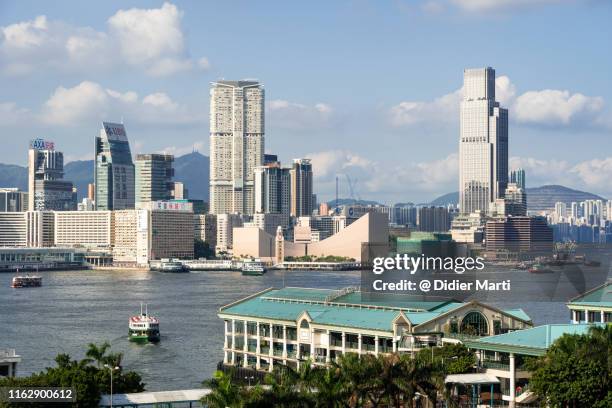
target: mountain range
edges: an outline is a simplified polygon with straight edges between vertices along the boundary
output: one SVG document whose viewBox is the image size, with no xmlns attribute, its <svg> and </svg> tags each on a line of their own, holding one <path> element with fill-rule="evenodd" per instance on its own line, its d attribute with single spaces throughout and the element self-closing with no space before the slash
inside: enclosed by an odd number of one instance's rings
<svg viewBox="0 0 612 408">
<path fill-rule="evenodd" d="M 185 154 L 186 155 L 176 157 L 174 163 L 175 175 L 174 180 L 179 181 L 184 183 L 189 192 L 189 198 L 208 200 L 209 190 L 209 157 L 196 152 Z M 80 161 L 73 161 L 65 164 L 64 169 L 64 179 L 72 181 L 77 188 L 79 199 L 87 195 L 87 184 L 93 183 L 94 173 L 94 160 L 82 160 Z M 27 176 L 27 167 L 16 165 L 9 165 L 0 163 L 0 187 L 16 187 L 27 192 L 28 187 Z"/>
<path fill-rule="evenodd" d="M 568 208 L 571 206 L 571 202 L 581 202 L 589 199 L 594 200 L 607 200 L 595 194 L 573 189 L 559 185 L 545 185 L 540 187 L 526 188 L 528 211 L 541 211 L 554 208 L 556 202 L 565 202 Z M 459 200 L 459 192 L 452 192 L 441 196 L 432 201 L 429 205 L 440 206 L 445 206 L 449 204 L 457 204 Z"/>
<path fill-rule="evenodd" d="M 175 158 L 174 164 L 175 174 L 174 180 L 183 182 L 188 190 L 190 198 L 208 200 L 209 192 L 209 157 L 196 152 L 192 152 Z M 540 211 L 553 208 L 556 202 L 565 202 L 569 207 L 572 202 L 578 202 L 590 199 L 606 199 L 594 194 L 558 185 L 545 185 L 539 187 L 527 188 L 527 194 L 528 210 L 533 211 Z M 65 179 L 73 182 L 77 188 L 79 200 L 87 194 L 87 185 L 93 182 L 94 160 L 68 162 L 65 166 Z M 0 164 L 0 187 L 17 187 L 27 192 L 27 168 L 23 166 Z M 425 205 L 444 206 L 458 203 L 459 196 L 458 192 L 452 192 L 439 197 Z M 347 198 L 338 198 L 339 205 L 348 204 L 377 205 L 377 201 L 361 200 L 355 200 Z M 335 205 L 335 200 L 327 201 L 331 206 Z"/>
</svg>

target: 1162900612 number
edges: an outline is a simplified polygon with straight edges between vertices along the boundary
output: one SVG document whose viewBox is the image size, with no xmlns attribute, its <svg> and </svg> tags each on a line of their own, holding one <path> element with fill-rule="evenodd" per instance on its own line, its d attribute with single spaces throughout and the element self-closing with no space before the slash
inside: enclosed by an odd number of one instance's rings
<svg viewBox="0 0 612 408">
<path fill-rule="evenodd" d="M 0 387 L 0 402 L 7 402 L 11 403 L 22 402 L 75 402 L 76 400 L 76 393 L 73 388 L 53 387 L 28 388 L 14 387 Z"/>
</svg>

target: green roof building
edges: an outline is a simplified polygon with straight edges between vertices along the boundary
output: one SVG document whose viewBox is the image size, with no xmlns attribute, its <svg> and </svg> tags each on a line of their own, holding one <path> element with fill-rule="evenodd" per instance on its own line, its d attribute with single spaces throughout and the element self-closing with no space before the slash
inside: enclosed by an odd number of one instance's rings
<svg viewBox="0 0 612 408">
<path fill-rule="evenodd" d="M 285 364 L 297 368 L 301 362 L 309 360 L 314 364 L 325 365 L 344 353 L 373 354 L 398 352 L 412 354 L 424 348 L 441 344 L 444 339 L 455 342 L 460 335 L 485 336 L 532 327 L 531 319 L 521 309 L 503 310 L 474 301 L 467 303 L 448 301 L 432 301 L 414 300 L 407 297 L 390 295 L 381 300 L 368 300 L 355 287 L 336 290 L 286 287 L 281 289 L 270 288 L 220 308 L 218 315 L 225 322 L 224 353 L 224 364 L 272 370 L 274 364 Z"/>
<path fill-rule="evenodd" d="M 571 312 L 571 321 L 574 323 L 607 323 L 612 322 L 612 281 L 608 281 L 588 291 L 581 295 L 570 300 L 567 305 Z"/>
</svg>

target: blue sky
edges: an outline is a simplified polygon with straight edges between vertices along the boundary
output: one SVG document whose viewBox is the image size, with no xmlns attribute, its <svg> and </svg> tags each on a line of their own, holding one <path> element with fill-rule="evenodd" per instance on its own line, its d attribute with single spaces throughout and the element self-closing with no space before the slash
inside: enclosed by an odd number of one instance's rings
<svg viewBox="0 0 612 408">
<path fill-rule="evenodd" d="M 0 2 L 0 114 L 1 162 L 25 165 L 28 140 L 37 137 L 52 139 L 69 160 L 90 158 L 101 120 L 124 120 L 134 153 L 164 151 L 180 155 L 193 149 L 208 154 L 208 92 L 210 80 L 220 79 L 256 78 L 264 83 L 267 95 L 266 151 L 278 154 L 285 163 L 296 157 L 313 158 L 317 192 L 323 199 L 333 196 L 335 175 L 349 174 L 356 182 L 357 196 L 385 202 L 428 200 L 457 188 L 458 106 L 461 96 L 462 72 L 465 67 L 494 66 L 498 77 L 498 98 L 510 111 L 510 145 L 511 167 L 526 167 L 529 186 L 558 183 L 612 197 L 612 27 L 612 2 L 591 0 L 483 0 L 263 2 L 139 1 L 38 1 Z M 341 195 L 349 194 L 346 183 L 341 183 Z"/>
</svg>

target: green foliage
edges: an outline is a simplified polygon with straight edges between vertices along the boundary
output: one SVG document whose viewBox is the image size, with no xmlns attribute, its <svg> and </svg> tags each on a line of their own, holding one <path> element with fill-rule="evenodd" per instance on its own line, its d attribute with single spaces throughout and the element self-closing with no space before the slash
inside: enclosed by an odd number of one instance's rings
<svg viewBox="0 0 612 408">
<path fill-rule="evenodd" d="M 110 393 L 110 370 L 104 367 L 104 364 L 120 368 L 113 373 L 113 393 L 140 392 L 145 390 L 139 374 L 131 371 L 124 373 L 121 367 L 122 353 L 111 354 L 107 352 L 110 347 L 109 342 L 98 345 L 91 343 L 86 353 L 87 358 L 78 361 L 72 360 L 68 354 L 60 354 L 55 357 L 56 367 L 50 367 L 43 371 L 27 377 L 5 378 L 0 378 L 0 387 L 71 387 L 76 390 L 77 402 L 70 407 L 81 408 L 97 407 L 102 393 Z M 28 406 L 26 403 L 19 406 Z"/>
<path fill-rule="evenodd" d="M 593 326 L 587 335 L 565 335 L 555 341 L 544 356 L 528 362 L 529 368 L 533 373 L 530 383 L 530 389 L 538 395 L 542 401 L 546 401 L 550 407 L 587 407 L 602 408 L 612 406 L 612 387 L 610 383 L 610 376 L 612 372 L 612 324 L 605 326 Z"/>
<path fill-rule="evenodd" d="M 209 243 L 197 238 L 194 241 L 194 258 L 198 259 L 199 258 L 204 258 L 209 259 L 214 257 L 215 255 L 214 249 L 210 247 Z"/>
<path fill-rule="evenodd" d="M 432 349 L 433 351 L 433 358 L 435 363 L 441 366 L 445 374 L 460 374 L 469 372 L 476 363 L 476 357 L 474 353 L 470 351 L 462 344 L 446 344 L 443 346 L 430 349 L 423 349 L 417 353 L 417 359 L 424 361 L 432 361 Z"/>
<path fill-rule="evenodd" d="M 421 399 L 427 398 L 431 401 L 435 401 L 439 395 L 446 395 L 444 384 L 444 374 L 440 364 L 413 358 L 407 355 L 392 354 L 387 356 L 361 355 L 347 353 L 327 367 L 314 366 L 307 362 L 302 363 L 298 371 L 282 365 L 275 365 L 273 373 L 265 377 L 264 386 L 247 387 L 233 383 L 231 374 L 215 373 L 214 378 L 203 383 L 211 388 L 211 393 L 203 398 L 202 402 L 213 408 L 218 407 L 239 407 L 243 408 L 264 407 L 300 408 L 377 407 L 396 407 L 421 395 Z"/>
</svg>

